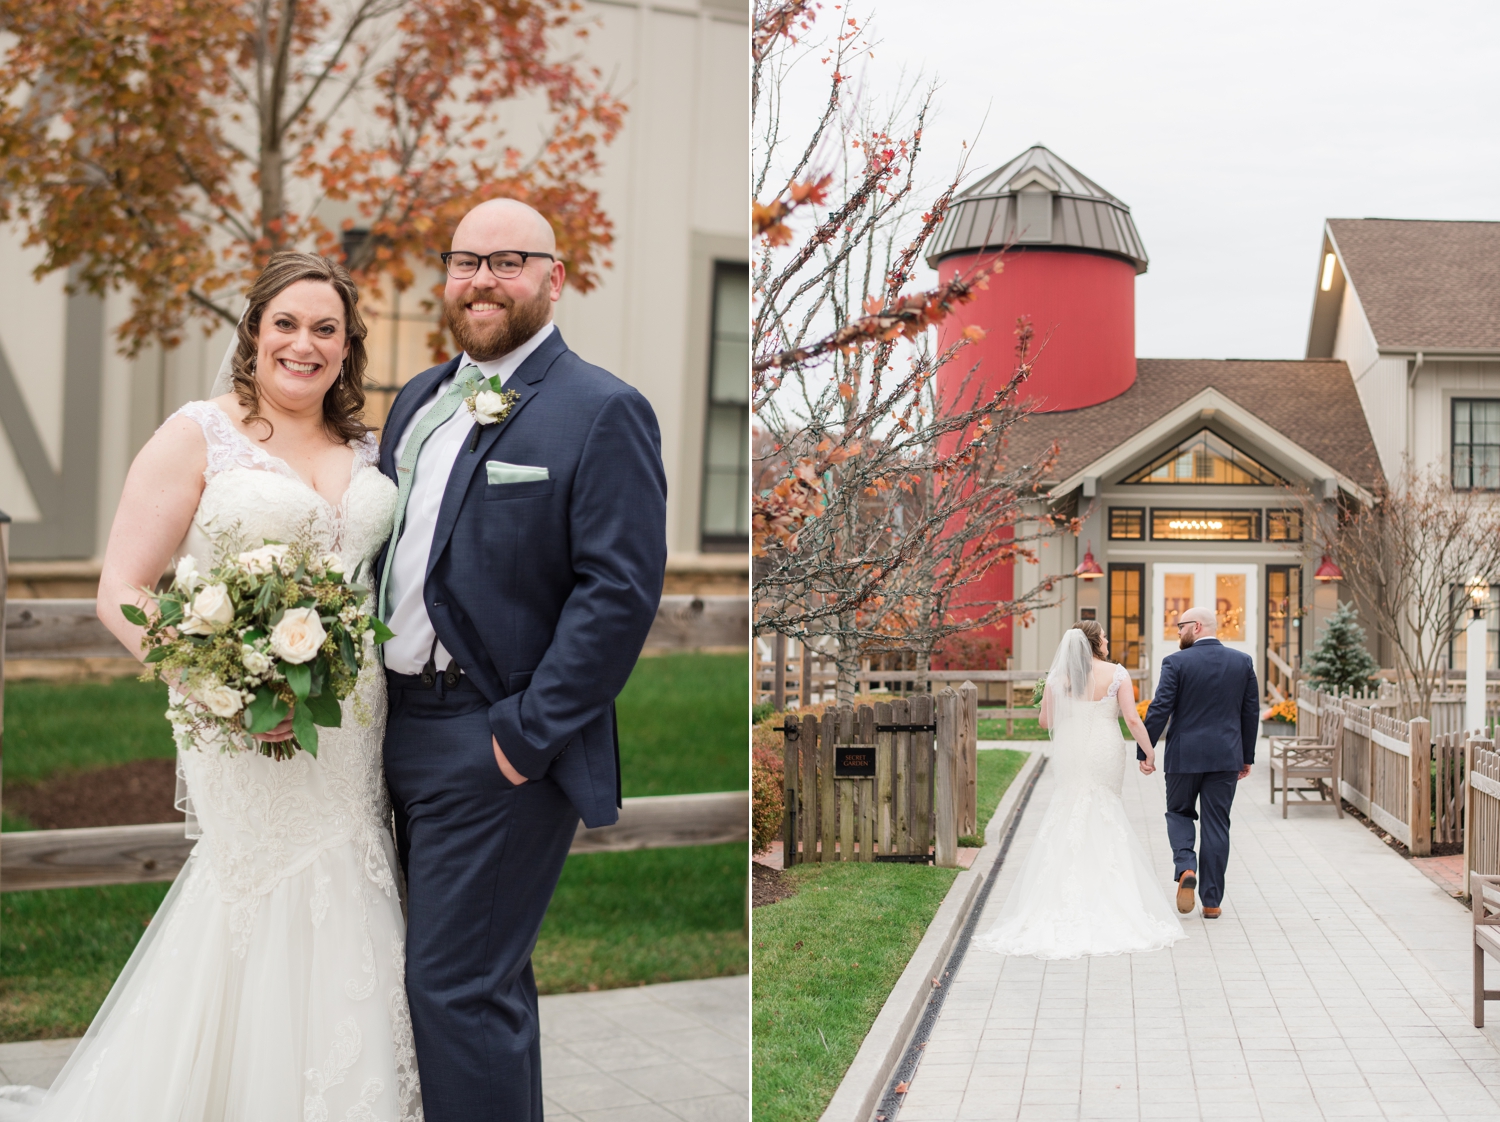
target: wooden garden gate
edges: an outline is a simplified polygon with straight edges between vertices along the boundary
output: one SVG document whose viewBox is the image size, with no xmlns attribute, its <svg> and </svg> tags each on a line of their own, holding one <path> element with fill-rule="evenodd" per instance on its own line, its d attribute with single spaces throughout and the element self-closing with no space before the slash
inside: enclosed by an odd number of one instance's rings
<svg viewBox="0 0 1500 1122">
<path fill-rule="evenodd" d="M 823 861 L 901 861 L 956 866 L 958 837 L 977 830 L 976 794 L 978 689 L 969 682 L 960 689 L 869 705 L 829 709 L 821 717 L 788 715 L 783 725 L 785 761 L 784 865 Z"/>
</svg>

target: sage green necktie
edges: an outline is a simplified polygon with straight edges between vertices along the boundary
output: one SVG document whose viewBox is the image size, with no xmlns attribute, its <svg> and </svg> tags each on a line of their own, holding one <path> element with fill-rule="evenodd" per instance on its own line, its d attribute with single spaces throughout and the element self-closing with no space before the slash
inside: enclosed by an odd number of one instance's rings
<svg viewBox="0 0 1500 1122">
<path fill-rule="evenodd" d="M 417 423 L 408 439 L 398 466 L 398 494 L 390 548 L 381 579 L 378 601 L 380 618 L 384 621 L 390 617 L 387 596 L 390 575 L 394 566 L 396 545 L 399 540 L 409 497 L 414 480 L 417 461 L 423 446 L 430 435 L 456 412 L 463 400 L 486 382 L 477 366 L 469 364 L 459 371 L 450 387 Z"/>
</svg>

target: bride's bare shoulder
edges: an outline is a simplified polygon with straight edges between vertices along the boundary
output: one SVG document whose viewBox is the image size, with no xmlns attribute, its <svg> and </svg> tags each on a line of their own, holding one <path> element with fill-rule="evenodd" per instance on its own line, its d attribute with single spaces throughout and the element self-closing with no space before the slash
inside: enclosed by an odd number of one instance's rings
<svg viewBox="0 0 1500 1122">
<path fill-rule="evenodd" d="M 187 412 L 179 411 L 163 422 L 137 455 L 132 465 L 131 475 L 157 477 L 190 473 L 201 481 L 207 462 L 207 439 L 200 422 Z"/>
</svg>

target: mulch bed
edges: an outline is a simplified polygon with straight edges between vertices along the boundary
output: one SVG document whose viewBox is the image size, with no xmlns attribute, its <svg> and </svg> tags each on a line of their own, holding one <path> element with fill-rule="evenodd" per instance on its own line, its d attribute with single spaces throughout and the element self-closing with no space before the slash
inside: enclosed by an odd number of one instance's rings
<svg viewBox="0 0 1500 1122">
<path fill-rule="evenodd" d="M 174 759 L 142 759 L 120 765 L 60 775 L 36 785 L 7 784 L 4 790 L 4 805 L 11 813 L 23 816 L 37 829 L 54 829 L 158 823 L 183 820 L 183 814 L 174 808 L 176 773 Z"/>
<path fill-rule="evenodd" d="M 783 872 L 757 862 L 752 861 L 752 907 L 761 907 L 795 895 L 797 890 Z"/>
<path fill-rule="evenodd" d="M 1358 821 L 1404 858 L 1408 858 L 1412 856 L 1407 846 L 1398 840 L 1347 801 L 1341 800 L 1344 813 Z M 1430 856 L 1437 857 L 1452 856 L 1463 852 L 1462 843 L 1433 843 Z"/>
</svg>

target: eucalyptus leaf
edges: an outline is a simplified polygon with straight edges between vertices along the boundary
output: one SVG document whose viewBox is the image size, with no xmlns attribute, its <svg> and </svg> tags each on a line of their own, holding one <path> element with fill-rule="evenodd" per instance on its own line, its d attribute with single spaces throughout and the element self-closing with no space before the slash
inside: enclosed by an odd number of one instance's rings
<svg viewBox="0 0 1500 1122">
<path fill-rule="evenodd" d="M 122 613 L 127 621 L 135 625 L 144 627 L 149 625 L 148 617 L 142 608 L 136 605 L 128 604 L 121 604 Z"/>
<path fill-rule="evenodd" d="M 370 622 L 375 636 L 375 641 L 377 645 L 382 644 L 393 638 L 395 633 L 383 622 L 376 617 L 372 617 Z"/>
<path fill-rule="evenodd" d="M 353 640 L 348 631 L 341 628 L 338 633 L 340 654 L 346 667 L 351 674 L 357 674 L 359 670 L 358 660 Z"/>
<path fill-rule="evenodd" d="M 149 664 L 159 662 L 168 657 L 171 652 L 168 647 L 156 647 L 149 651 L 144 658 L 144 663 Z"/>
</svg>

